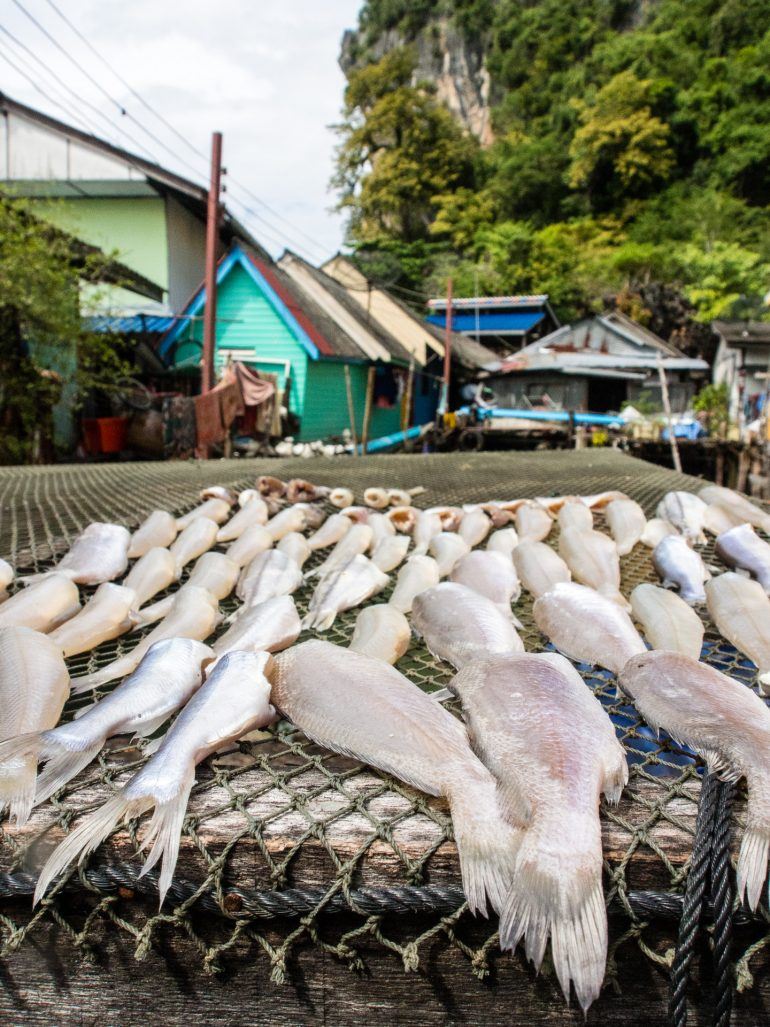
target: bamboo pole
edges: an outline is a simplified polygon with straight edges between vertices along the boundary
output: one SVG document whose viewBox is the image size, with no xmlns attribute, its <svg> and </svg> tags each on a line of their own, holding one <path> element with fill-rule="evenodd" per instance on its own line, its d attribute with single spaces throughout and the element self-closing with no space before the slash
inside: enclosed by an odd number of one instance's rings
<svg viewBox="0 0 770 1027">
<path fill-rule="evenodd" d="M 415 369 L 415 365 L 414 356 L 412 355 L 409 366 L 405 393 L 402 406 L 401 427 L 401 431 L 406 431 L 410 426 L 413 388 Z"/>
<path fill-rule="evenodd" d="M 661 388 L 664 411 L 666 415 L 669 433 L 669 438 L 674 468 L 678 473 L 682 473 L 682 468 L 680 455 L 677 442 L 675 436 L 670 403 L 666 373 L 663 365 L 662 358 L 658 356 L 657 365 Z"/>
<path fill-rule="evenodd" d="M 368 371 L 366 393 L 362 430 L 362 454 L 366 455 L 367 449 L 370 419 L 376 370 L 375 366 L 370 366 Z"/>
<path fill-rule="evenodd" d="M 344 371 L 348 409 L 354 456 L 358 454 L 356 424 L 350 370 L 349 364 L 344 364 Z"/>
</svg>

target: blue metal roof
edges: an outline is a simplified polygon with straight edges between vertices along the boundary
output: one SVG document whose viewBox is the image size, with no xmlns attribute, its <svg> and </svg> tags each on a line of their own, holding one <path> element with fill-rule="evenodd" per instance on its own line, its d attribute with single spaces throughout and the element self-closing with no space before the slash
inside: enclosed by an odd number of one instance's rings
<svg viewBox="0 0 770 1027">
<path fill-rule="evenodd" d="M 476 335 L 477 327 L 480 334 L 488 333 L 493 334 L 523 334 L 544 319 L 545 314 L 543 310 L 532 312 L 489 313 L 483 310 L 479 310 L 478 316 L 474 313 L 453 313 L 452 320 L 452 326 L 455 331 Z M 445 320 L 445 314 L 432 314 L 427 317 L 427 321 L 444 328 Z"/>
<path fill-rule="evenodd" d="M 101 333 L 130 334 L 152 334 L 165 332 L 179 320 L 186 321 L 187 318 L 176 316 L 159 316 L 140 314 L 126 316 L 94 316 L 88 319 L 90 330 Z"/>
</svg>

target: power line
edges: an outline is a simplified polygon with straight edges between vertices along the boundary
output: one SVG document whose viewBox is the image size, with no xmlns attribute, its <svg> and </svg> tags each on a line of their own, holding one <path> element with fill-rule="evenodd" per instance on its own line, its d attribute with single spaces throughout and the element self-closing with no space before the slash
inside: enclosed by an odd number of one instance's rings
<svg viewBox="0 0 770 1027">
<path fill-rule="evenodd" d="M 85 122 L 78 113 L 66 107 L 58 100 L 52 97 L 37 83 L 33 77 L 20 67 L 9 57 L 7 53 L 0 49 L 0 57 L 18 74 L 22 77 L 49 103 L 63 111 L 65 115 L 80 122 L 80 127 L 86 125 Z"/>
</svg>

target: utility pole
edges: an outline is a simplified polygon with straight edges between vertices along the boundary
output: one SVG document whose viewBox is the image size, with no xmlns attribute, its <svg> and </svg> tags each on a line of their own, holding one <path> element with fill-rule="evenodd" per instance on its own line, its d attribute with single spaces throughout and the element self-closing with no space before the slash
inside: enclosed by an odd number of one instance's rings
<svg viewBox="0 0 770 1027">
<path fill-rule="evenodd" d="M 220 216 L 220 197 L 222 142 L 222 133 L 214 132 L 212 136 L 210 185 L 208 195 L 206 234 L 205 269 L 205 301 L 203 326 L 204 330 L 201 383 L 201 392 L 205 394 L 214 387 L 214 360 L 216 336 L 216 276 L 218 233 Z"/>
<path fill-rule="evenodd" d="M 453 311 L 452 309 L 453 289 L 453 280 L 449 276 L 447 284 L 447 302 L 445 322 L 445 339 L 443 396 L 441 413 L 445 413 L 449 411 L 449 396 L 451 361 L 451 346 Z"/>
</svg>

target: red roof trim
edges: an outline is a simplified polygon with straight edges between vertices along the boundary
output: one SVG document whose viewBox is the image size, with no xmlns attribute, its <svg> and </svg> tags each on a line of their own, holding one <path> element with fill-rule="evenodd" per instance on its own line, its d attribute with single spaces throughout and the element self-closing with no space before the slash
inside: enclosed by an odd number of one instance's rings
<svg viewBox="0 0 770 1027">
<path fill-rule="evenodd" d="M 271 287 L 280 298 L 313 342 L 321 354 L 325 356 L 336 356 L 334 348 L 325 337 L 305 314 L 303 310 L 297 305 L 296 301 L 280 282 L 277 277 L 267 265 L 249 253 L 246 253 L 249 259 L 268 282 Z"/>
</svg>

